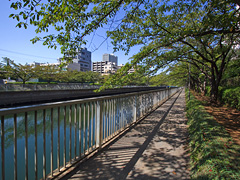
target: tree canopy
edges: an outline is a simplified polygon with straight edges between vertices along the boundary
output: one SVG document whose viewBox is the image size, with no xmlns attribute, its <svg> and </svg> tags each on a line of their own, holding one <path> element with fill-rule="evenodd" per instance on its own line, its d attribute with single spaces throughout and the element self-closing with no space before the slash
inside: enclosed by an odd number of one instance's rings
<svg viewBox="0 0 240 180">
<path fill-rule="evenodd" d="M 68 56 L 74 53 L 76 48 L 86 43 L 85 37 L 99 28 L 103 27 L 108 28 L 106 36 L 111 39 L 115 50 L 122 50 L 127 53 L 135 46 L 142 46 L 141 50 L 131 57 L 130 62 L 115 75 L 109 78 L 102 89 L 121 84 L 128 80 L 126 71 L 133 67 L 138 68 L 138 72 L 145 74 L 155 73 L 161 68 L 181 62 L 189 63 L 200 71 L 211 82 L 212 98 L 215 101 L 218 94 L 218 88 L 227 65 L 235 54 L 234 48 L 236 48 L 239 43 L 240 28 L 239 24 L 240 20 L 239 11 L 239 0 L 181 0 L 175 1 L 165 0 L 161 1 L 157 0 L 121 0 L 117 1 L 113 0 L 50 0 L 46 1 L 36 0 L 16 0 L 12 3 L 11 7 L 17 10 L 15 14 L 9 16 L 19 21 L 17 26 L 26 28 L 30 24 L 36 26 L 36 33 L 48 32 L 54 26 L 55 34 L 50 32 L 42 37 L 39 36 L 32 39 L 32 42 L 43 41 L 44 45 L 55 48 L 60 45 L 63 54 Z"/>
</svg>

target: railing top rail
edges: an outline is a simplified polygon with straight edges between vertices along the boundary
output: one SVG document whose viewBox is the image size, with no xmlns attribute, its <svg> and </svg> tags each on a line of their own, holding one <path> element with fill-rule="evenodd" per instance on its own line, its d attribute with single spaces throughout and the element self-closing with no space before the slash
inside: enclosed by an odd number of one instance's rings
<svg viewBox="0 0 240 180">
<path fill-rule="evenodd" d="M 146 91 L 127 93 L 117 95 L 105 96 L 104 96 L 89 98 L 80 99 L 64 101 L 59 102 L 47 103 L 39 104 L 35 105 L 23 106 L 18 107 L 6 108 L 0 109 L 0 116 L 12 114 L 22 113 L 28 111 L 33 111 L 51 108 L 56 108 L 56 107 L 72 105 L 82 103 L 86 103 L 96 101 L 101 101 L 101 100 L 117 98 L 125 97 L 137 95 L 146 94 L 159 91 L 163 91 L 167 89 L 173 89 L 177 87 L 169 87 L 171 88 L 159 89 Z"/>
</svg>

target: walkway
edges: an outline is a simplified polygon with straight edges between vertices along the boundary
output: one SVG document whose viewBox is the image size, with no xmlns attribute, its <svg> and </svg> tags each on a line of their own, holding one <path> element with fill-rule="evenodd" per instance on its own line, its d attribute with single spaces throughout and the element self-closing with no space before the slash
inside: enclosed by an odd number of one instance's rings
<svg viewBox="0 0 240 180">
<path fill-rule="evenodd" d="M 184 111 L 185 103 L 184 90 L 180 95 L 178 93 L 134 127 L 132 128 L 122 136 L 94 156 L 64 178 L 73 180 L 82 179 L 100 179 L 113 180 L 134 179 L 138 180 L 142 179 L 146 180 L 159 179 L 165 179 L 170 180 L 174 179 L 178 180 L 186 179 L 190 179 L 188 168 L 189 157 L 187 149 L 187 131 L 186 120 Z"/>
</svg>

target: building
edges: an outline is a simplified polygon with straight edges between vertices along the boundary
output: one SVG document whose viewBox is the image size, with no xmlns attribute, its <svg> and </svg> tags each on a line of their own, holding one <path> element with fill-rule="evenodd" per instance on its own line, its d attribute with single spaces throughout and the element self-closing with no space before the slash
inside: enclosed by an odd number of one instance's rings
<svg viewBox="0 0 240 180">
<path fill-rule="evenodd" d="M 128 70 L 128 74 L 134 73 L 136 71 L 134 70 L 136 69 L 132 68 Z M 123 67 L 125 65 L 123 64 L 119 64 L 121 65 L 117 66 L 117 69 L 119 69 Z"/>
<path fill-rule="evenodd" d="M 102 62 L 93 62 L 93 72 L 97 72 L 103 74 L 112 74 L 116 72 L 117 71 L 117 67 L 115 63 L 116 62 L 112 62 L 104 61 L 106 62 L 100 61 Z"/>
<path fill-rule="evenodd" d="M 86 72 L 87 71 L 91 71 L 92 67 L 91 68 L 92 64 L 91 57 L 91 52 L 86 49 L 88 48 L 80 48 L 82 49 L 77 50 L 77 55 L 73 58 L 72 63 L 69 63 L 66 68 L 68 69 L 80 71 Z M 62 59 L 63 58 L 59 58 L 58 60 L 60 64 L 61 63 Z"/>
<path fill-rule="evenodd" d="M 77 63 L 80 64 L 80 71 L 91 71 L 92 67 L 91 68 L 92 63 L 91 58 L 91 52 L 86 49 L 88 48 L 80 48 L 82 49 L 78 50 L 77 54 L 73 59 L 73 63 Z"/>
<path fill-rule="evenodd" d="M 97 72 L 103 74 L 101 75 L 106 74 L 114 74 L 117 70 L 118 57 L 112 54 L 103 54 L 102 61 L 95 62 L 91 63 L 93 64 L 93 72 Z"/>
<path fill-rule="evenodd" d="M 108 61 L 106 62 L 114 62 L 116 66 L 117 64 L 118 66 L 118 57 L 113 54 L 103 54 L 102 61 L 104 62 Z"/>
</svg>

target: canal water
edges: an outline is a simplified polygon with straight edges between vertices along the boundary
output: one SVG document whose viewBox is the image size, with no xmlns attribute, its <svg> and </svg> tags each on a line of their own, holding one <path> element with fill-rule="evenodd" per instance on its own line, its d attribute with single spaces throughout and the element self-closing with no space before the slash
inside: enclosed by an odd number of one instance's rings
<svg viewBox="0 0 240 180">
<path fill-rule="evenodd" d="M 94 137 L 98 137 L 99 130 L 94 131 L 99 128 L 99 122 L 96 122 L 96 107 L 92 104 L 85 106 L 85 112 L 82 104 L 76 106 L 76 114 L 74 110 L 74 106 L 72 106 L 72 110 L 70 110 L 70 106 L 66 106 L 66 162 L 70 161 L 69 155 L 70 147 L 70 133 L 71 135 L 71 153 L 73 158 L 75 154 L 79 157 L 79 152 L 83 153 L 88 147 L 95 146 L 96 141 Z M 132 102 L 133 98 L 122 98 L 125 99 L 111 106 L 104 106 L 103 111 L 103 139 L 113 133 L 114 129 L 119 130 L 121 125 L 125 125 L 129 123 L 133 120 L 133 109 Z M 5 178 L 8 180 L 14 179 L 14 120 L 13 116 L 4 116 L 5 150 Z M 58 134 L 58 108 L 53 108 L 53 170 L 57 169 L 57 155 L 58 135 L 60 138 L 60 166 L 62 167 L 64 163 L 63 150 L 64 152 L 64 108 L 60 107 L 60 119 L 59 124 L 60 134 Z M 18 179 L 25 179 L 25 113 L 17 114 L 17 175 Z M 35 175 L 35 120 L 34 122 L 35 115 L 34 111 L 28 113 L 27 129 L 28 129 L 28 179 L 34 179 Z M 43 122 L 43 110 L 37 110 L 37 157 L 38 179 L 43 178 L 43 150 L 44 138 L 43 133 L 44 129 Z M 46 139 L 46 174 L 50 174 L 51 134 L 51 109 L 46 109 L 45 121 Z M 75 153 L 75 126 L 77 127 L 76 132 L 76 147 L 77 151 Z M 137 112 L 138 116 L 140 115 L 140 107 Z M 111 117 L 109 116 L 109 112 L 113 112 Z M 80 133 L 81 140 L 79 140 L 79 131 Z M 0 167 L 0 171 L 2 174 L 2 167 Z M 122 118 L 125 122 L 120 122 Z M 82 130 L 78 130 L 80 126 Z M 1 156 L 0 158 L 0 162 L 2 162 Z M 76 125 L 75 122 L 75 115 L 76 117 Z M 109 120 L 113 118 L 113 121 Z M 81 115 L 78 113 L 82 112 Z"/>
</svg>

